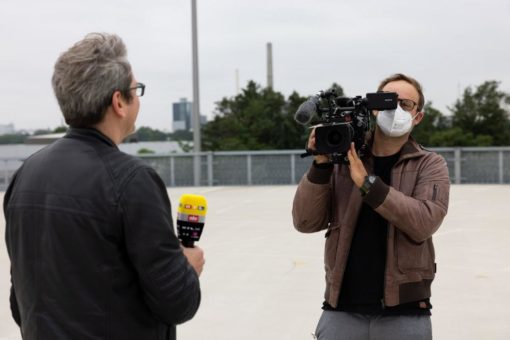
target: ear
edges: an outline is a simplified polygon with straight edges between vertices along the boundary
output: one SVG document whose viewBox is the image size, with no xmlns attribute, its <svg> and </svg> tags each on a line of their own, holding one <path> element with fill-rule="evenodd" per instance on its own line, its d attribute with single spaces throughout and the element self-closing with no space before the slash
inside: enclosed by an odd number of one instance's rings
<svg viewBox="0 0 510 340">
<path fill-rule="evenodd" d="M 112 104 L 111 104 L 114 114 L 122 118 L 124 118 L 125 117 L 127 113 L 126 109 L 127 105 L 126 101 L 119 90 L 118 92 L 118 90 L 113 93 L 112 98 Z"/>
<path fill-rule="evenodd" d="M 419 124 L 422 120 L 424 116 L 424 112 L 423 111 L 421 112 L 417 112 L 417 113 L 413 120 L 413 126 L 415 126 Z"/>
</svg>

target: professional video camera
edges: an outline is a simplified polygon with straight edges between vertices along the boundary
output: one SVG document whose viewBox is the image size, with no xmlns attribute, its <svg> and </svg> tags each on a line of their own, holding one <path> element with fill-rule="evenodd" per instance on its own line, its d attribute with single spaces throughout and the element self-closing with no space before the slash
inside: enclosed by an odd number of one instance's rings
<svg viewBox="0 0 510 340">
<path fill-rule="evenodd" d="M 337 96 L 334 89 L 325 92 L 321 91 L 315 96 L 311 97 L 300 105 L 295 115 L 295 120 L 299 123 L 305 125 L 313 121 L 317 123 L 315 131 L 316 150 L 310 150 L 306 147 L 306 153 L 302 157 L 319 154 L 326 154 L 330 156 L 333 163 L 348 162 L 347 155 L 351 142 L 355 142 L 355 147 L 361 157 L 363 157 L 367 147 L 365 143 L 365 134 L 369 130 L 371 110 L 395 110 L 398 103 L 398 94 L 393 92 L 366 93 L 366 99 L 359 96 L 353 98 Z"/>
</svg>

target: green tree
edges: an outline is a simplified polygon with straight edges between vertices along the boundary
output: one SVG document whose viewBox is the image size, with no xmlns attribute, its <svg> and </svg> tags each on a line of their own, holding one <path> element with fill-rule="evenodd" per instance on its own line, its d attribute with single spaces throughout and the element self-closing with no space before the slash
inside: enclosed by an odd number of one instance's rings
<svg viewBox="0 0 510 340">
<path fill-rule="evenodd" d="M 192 141 L 193 139 L 193 135 L 192 131 L 182 130 L 177 130 L 170 134 L 169 135 L 170 139 L 180 141 Z"/>
<path fill-rule="evenodd" d="M 295 91 L 287 101 L 282 94 L 274 91 L 270 88 L 262 88 L 251 80 L 240 94 L 232 98 L 223 98 L 217 105 L 214 119 L 203 128 L 203 150 L 253 150 L 276 149 L 288 149 L 303 148 L 305 141 L 305 128 L 296 123 L 293 118 L 296 109 L 306 98 L 300 97 Z"/>
<path fill-rule="evenodd" d="M 24 143 L 25 138 L 28 137 L 28 134 L 3 134 L 5 135 L 0 135 L 0 144 L 20 144 Z"/>
<path fill-rule="evenodd" d="M 53 131 L 49 129 L 38 129 L 33 132 L 34 137 L 35 136 L 38 135 L 42 135 L 49 134 L 53 133 Z"/>
<path fill-rule="evenodd" d="M 465 88 L 462 98 L 458 99 L 450 110 L 453 114 L 452 126 L 459 129 L 464 133 L 471 133 L 475 138 L 479 137 L 485 141 L 492 139 L 492 145 L 510 145 L 510 130 L 509 111 L 505 108 L 505 104 L 510 104 L 510 96 L 506 93 L 498 89 L 499 85 L 498 81 L 487 81 L 479 85 L 474 91 L 471 87 Z"/>
<path fill-rule="evenodd" d="M 152 154 L 156 153 L 152 150 L 147 148 L 140 148 L 137 152 L 137 154 L 143 155 L 144 154 Z"/>
<path fill-rule="evenodd" d="M 335 81 L 328 90 L 335 90 L 337 96 L 341 96 L 339 97 L 345 96 L 343 88 L 338 84 Z"/>
<path fill-rule="evenodd" d="M 177 142 L 180 148 L 183 152 L 188 153 L 193 151 L 193 146 L 191 142 L 182 140 L 177 140 Z"/>
<path fill-rule="evenodd" d="M 464 146 L 489 146 L 493 144 L 492 136 L 483 135 L 479 135 L 475 136 L 472 132 L 466 132 L 462 130 L 458 127 L 454 127 L 445 130 L 439 131 L 434 132 L 430 137 L 430 146 L 441 146 L 445 147 Z"/>
<path fill-rule="evenodd" d="M 147 127 L 141 126 L 143 127 L 138 128 L 136 132 L 139 141 L 166 141 L 168 136 L 166 133 L 159 130 L 150 128 L 151 127 Z"/>
<path fill-rule="evenodd" d="M 432 106 L 432 101 L 427 101 L 424 107 L 424 116 L 422 120 L 413 130 L 412 135 L 416 140 L 419 143 L 425 146 L 441 146 L 441 144 L 434 144 L 441 139 L 434 138 L 435 134 L 445 131 L 451 127 L 450 119 L 441 113 L 442 112 Z"/>
<path fill-rule="evenodd" d="M 56 128 L 51 132 L 54 133 L 63 133 L 67 132 L 68 128 L 69 127 L 64 126 L 60 126 Z"/>
</svg>

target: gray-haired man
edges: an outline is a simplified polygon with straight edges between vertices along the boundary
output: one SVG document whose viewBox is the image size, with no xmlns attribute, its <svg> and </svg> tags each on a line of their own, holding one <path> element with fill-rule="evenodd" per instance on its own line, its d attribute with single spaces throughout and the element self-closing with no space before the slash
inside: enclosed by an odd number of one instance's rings
<svg viewBox="0 0 510 340">
<path fill-rule="evenodd" d="M 182 248 L 174 233 L 169 200 L 165 186 L 156 172 L 138 159 L 120 152 L 117 145 L 133 131 L 145 85 L 137 83 L 126 57 L 126 47 L 117 35 L 95 33 L 88 35 L 61 55 L 56 62 L 52 82 L 55 94 L 66 121 L 70 128 L 66 136 L 30 157 L 16 173 L 5 195 L 6 241 L 11 263 L 12 282 L 11 305 L 13 317 L 19 325 L 24 339 L 175 339 L 175 325 L 192 319 L 200 303 L 199 276 L 205 263 L 201 248 Z"/>
</svg>

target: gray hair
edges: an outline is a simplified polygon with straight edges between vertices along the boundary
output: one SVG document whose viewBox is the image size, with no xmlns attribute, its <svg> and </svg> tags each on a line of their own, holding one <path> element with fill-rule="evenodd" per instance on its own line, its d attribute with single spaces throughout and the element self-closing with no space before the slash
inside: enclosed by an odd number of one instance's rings
<svg viewBox="0 0 510 340">
<path fill-rule="evenodd" d="M 126 47 L 120 37 L 114 34 L 98 33 L 90 33 L 61 55 L 55 63 L 52 84 L 56 97 L 67 124 L 73 127 L 90 127 L 102 121 L 107 109 L 111 104 L 112 96 L 115 91 L 120 91 L 122 95 L 128 102 L 133 99 L 130 88 L 133 77 L 131 67 L 126 57 L 127 53 Z"/>
</svg>

